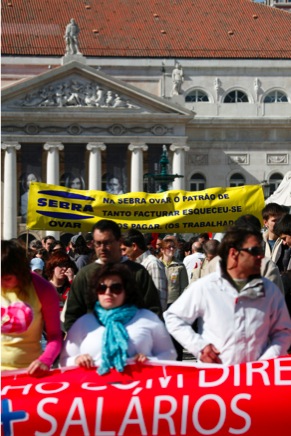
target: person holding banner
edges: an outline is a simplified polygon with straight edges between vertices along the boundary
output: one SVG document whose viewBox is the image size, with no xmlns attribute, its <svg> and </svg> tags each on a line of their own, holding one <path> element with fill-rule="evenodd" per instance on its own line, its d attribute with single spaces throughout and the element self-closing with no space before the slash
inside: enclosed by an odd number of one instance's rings
<svg viewBox="0 0 291 436">
<path fill-rule="evenodd" d="M 121 256 L 121 230 L 117 223 L 111 220 L 103 219 L 97 222 L 93 227 L 92 232 L 95 251 L 97 259 L 96 261 L 82 268 L 77 274 L 72 284 L 70 291 L 68 295 L 67 304 L 65 315 L 65 329 L 68 330 L 77 319 L 88 312 L 93 310 L 92 306 L 89 302 L 87 296 L 87 290 L 89 289 L 91 278 L 94 272 L 104 264 L 111 263 L 123 263 L 127 265 L 134 275 L 137 283 L 138 292 L 142 294 L 146 308 L 151 310 L 162 318 L 162 313 L 159 295 L 150 275 L 143 266 L 135 262 L 131 261 L 125 256 Z"/>
<path fill-rule="evenodd" d="M 1 322 L 2 326 L 1 337 L 1 370 L 27 369 L 28 374 L 37 377 L 45 376 L 61 350 L 62 342 L 59 313 L 59 299 L 53 286 L 45 279 L 30 271 L 30 265 L 24 248 L 16 242 L 11 240 L 1 241 Z M 41 347 L 41 338 L 44 325 L 47 338 L 47 342 L 44 352 Z"/>
<path fill-rule="evenodd" d="M 176 354 L 173 344 L 163 322 L 152 312 L 144 308 L 144 303 L 142 297 L 136 288 L 136 283 L 130 270 L 126 265 L 119 263 L 104 265 L 93 273 L 88 300 L 92 302 L 94 312 L 86 314 L 77 320 L 69 330 L 60 359 L 60 366 L 72 366 L 76 365 L 86 367 L 99 366 L 98 371 L 100 375 L 107 373 L 113 368 L 122 373 L 128 358 L 133 358 L 140 363 L 148 359 L 169 360 L 175 360 Z"/>
<path fill-rule="evenodd" d="M 266 278 L 260 276 L 261 261 L 264 257 L 261 232 L 253 228 L 234 226 L 227 231 L 218 249 L 220 260 L 219 270 L 202 278 L 188 286 L 181 296 L 174 302 L 164 314 L 167 329 L 172 336 L 186 349 L 202 362 L 207 363 L 220 363 L 231 365 L 251 361 L 270 359 L 286 354 L 291 342 L 291 322 L 284 298 L 278 287 Z M 198 334 L 192 328 L 192 324 L 198 318 Z"/>
</svg>

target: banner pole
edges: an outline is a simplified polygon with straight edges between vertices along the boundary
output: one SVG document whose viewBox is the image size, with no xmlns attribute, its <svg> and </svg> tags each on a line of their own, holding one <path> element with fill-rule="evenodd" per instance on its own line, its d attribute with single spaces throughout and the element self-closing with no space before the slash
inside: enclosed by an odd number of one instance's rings
<svg viewBox="0 0 291 436">
<path fill-rule="evenodd" d="M 28 251 L 29 239 L 29 229 L 27 229 L 26 236 L 26 251 L 28 255 Z"/>
</svg>

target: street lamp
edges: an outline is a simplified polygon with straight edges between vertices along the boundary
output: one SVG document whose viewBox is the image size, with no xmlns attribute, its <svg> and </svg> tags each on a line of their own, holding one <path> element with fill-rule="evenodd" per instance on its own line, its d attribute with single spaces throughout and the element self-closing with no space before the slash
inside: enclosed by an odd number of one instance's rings
<svg viewBox="0 0 291 436">
<path fill-rule="evenodd" d="M 159 160 L 160 169 L 160 173 L 155 174 L 151 173 L 144 174 L 144 178 L 153 179 L 154 181 L 159 183 L 160 189 L 156 192 L 164 192 L 168 190 L 168 185 L 173 182 L 175 178 L 179 178 L 184 177 L 183 175 L 173 174 L 168 174 L 168 168 L 169 162 L 167 149 L 166 145 L 163 145 L 163 150 L 160 161 Z"/>
</svg>

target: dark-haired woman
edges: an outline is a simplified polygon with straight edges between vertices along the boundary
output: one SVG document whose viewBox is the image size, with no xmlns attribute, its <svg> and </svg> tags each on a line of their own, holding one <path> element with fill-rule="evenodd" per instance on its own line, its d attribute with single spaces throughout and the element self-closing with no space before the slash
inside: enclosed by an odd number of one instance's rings
<svg viewBox="0 0 291 436">
<path fill-rule="evenodd" d="M 162 321 L 152 312 L 143 308 L 143 301 L 137 289 L 130 270 L 123 264 L 107 264 L 98 269 L 92 278 L 92 285 L 87 299 L 94 304 L 92 313 L 87 314 L 78 319 L 69 330 L 60 359 L 61 366 L 70 366 L 77 365 L 86 367 L 99 366 L 98 373 L 103 374 L 108 372 L 111 367 L 122 373 L 128 357 L 143 363 L 146 359 L 159 359 L 176 360 L 176 352 L 170 337 Z"/>
<path fill-rule="evenodd" d="M 27 368 L 28 373 L 33 376 L 38 377 L 46 375 L 61 349 L 62 343 L 62 337 L 60 325 L 58 296 L 53 286 L 40 276 L 30 271 L 30 265 L 24 248 L 15 241 L 1 241 L 1 322 L 2 326 L 1 339 L 1 370 L 9 370 Z M 41 347 L 41 338 L 44 325 L 46 329 L 47 342 L 44 352 Z"/>
<path fill-rule="evenodd" d="M 68 276 L 68 271 L 73 268 L 76 275 L 77 269 L 75 263 L 71 259 L 68 254 L 67 254 L 61 250 L 57 250 L 52 252 L 49 257 L 46 263 L 45 272 L 46 277 L 55 288 L 59 296 L 59 302 L 60 310 L 62 311 L 68 295 L 69 290 L 71 285 L 72 279 L 70 280 Z"/>
</svg>

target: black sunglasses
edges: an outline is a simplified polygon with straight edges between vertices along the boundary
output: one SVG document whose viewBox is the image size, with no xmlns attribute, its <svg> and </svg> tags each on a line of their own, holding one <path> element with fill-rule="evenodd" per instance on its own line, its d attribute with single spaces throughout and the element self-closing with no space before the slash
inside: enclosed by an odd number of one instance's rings
<svg viewBox="0 0 291 436">
<path fill-rule="evenodd" d="M 256 246 L 254 246 L 252 247 L 245 248 L 241 248 L 237 251 L 243 251 L 247 252 L 253 256 L 264 256 L 264 251 L 262 247 Z"/>
<path fill-rule="evenodd" d="M 108 288 L 109 290 L 110 288 L 110 292 L 117 295 L 122 293 L 124 289 L 122 283 L 114 283 L 109 286 L 103 283 L 102 283 L 98 285 L 96 291 L 99 294 L 104 294 Z"/>
</svg>

